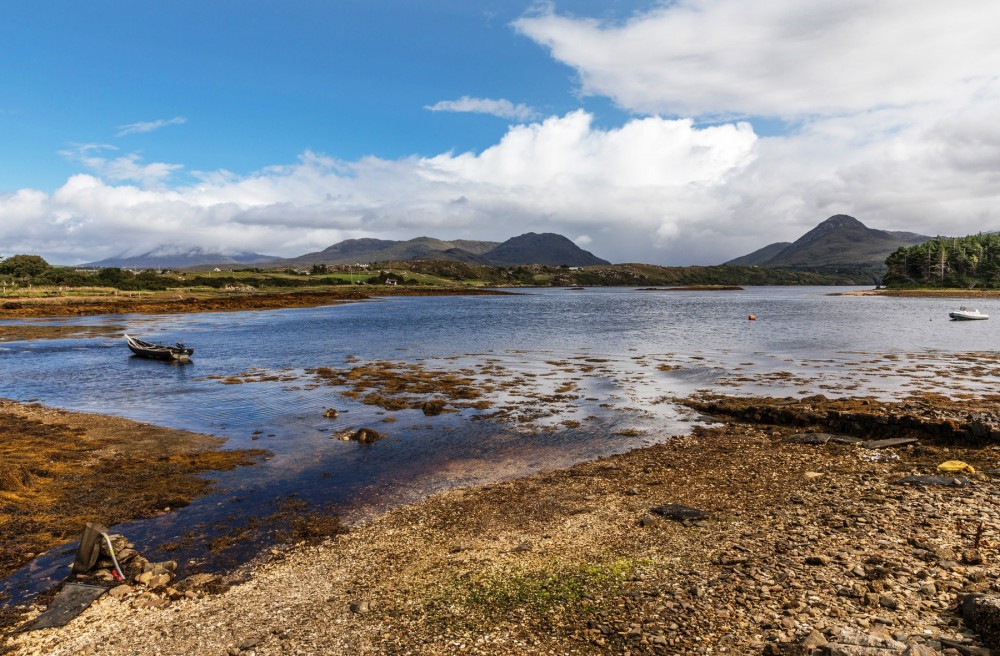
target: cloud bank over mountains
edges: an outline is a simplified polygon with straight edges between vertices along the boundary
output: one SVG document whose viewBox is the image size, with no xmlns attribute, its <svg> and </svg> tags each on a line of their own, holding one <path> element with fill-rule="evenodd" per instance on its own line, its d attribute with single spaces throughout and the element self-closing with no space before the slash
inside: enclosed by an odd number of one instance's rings
<svg viewBox="0 0 1000 656">
<path fill-rule="evenodd" d="M 605 259 L 670 264 L 711 264 L 799 234 L 830 214 L 850 213 L 874 228 L 957 235 L 1000 228 L 1000 124 L 1000 53 L 990 26 L 1000 24 L 1000 5 L 964 0 L 943 4 L 923 0 L 803 4 L 789 0 L 692 0 L 662 5 L 617 24 L 564 15 L 551 5 L 519 18 L 512 27 L 575 71 L 581 95 L 607 97 L 632 115 L 619 126 L 604 127 L 585 109 L 539 118 L 529 106 L 467 96 L 425 107 L 435 111 L 488 113 L 515 121 L 496 144 L 475 152 L 443 152 L 389 160 L 373 156 L 349 162 L 308 150 L 295 162 L 275 165 L 241 177 L 225 171 L 189 171 L 182 162 L 147 162 L 142 154 L 99 144 L 77 145 L 64 153 L 82 169 L 53 192 L 25 188 L 0 197 L 0 255 L 34 251 L 67 263 L 148 250 L 159 244 L 184 242 L 288 256 L 358 237 L 405 239 L 425 234 L 448 239 L 502 239 L 528 231 L 562 233 Z M 119 137 L 167 127 L 182 131 L 186 120 L 179 117 L 119 126 Z"/>
</svg>

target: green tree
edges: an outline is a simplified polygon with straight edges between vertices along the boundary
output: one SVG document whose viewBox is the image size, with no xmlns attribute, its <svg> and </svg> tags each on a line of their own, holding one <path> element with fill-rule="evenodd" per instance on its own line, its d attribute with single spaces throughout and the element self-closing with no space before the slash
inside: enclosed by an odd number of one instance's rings
<svg viewBox="0 0 1000 656">
<path fill-rule="evenodd" d="M 46 272 L 51 267 L 42 257 L 34 255 L 19 254 L 8 258 L 0 262 L 0 275 L 10 275 L 19 278 L 32 278 Z"/>
</svg>

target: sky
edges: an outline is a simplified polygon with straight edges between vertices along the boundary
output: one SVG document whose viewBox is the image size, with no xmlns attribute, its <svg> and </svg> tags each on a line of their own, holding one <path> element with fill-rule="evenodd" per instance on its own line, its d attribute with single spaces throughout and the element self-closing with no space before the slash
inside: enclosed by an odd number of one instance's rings
<svg viewBox="0 0 1000 656">
<path fill-rule="evenodd" d="M 501 241 L 526 232 L 556 232 L 608 261 L 673 265 L 718 264 L 776 241 L 792 241 L 833 214 L 851 214 L 873 228 L 955 236 L 1000 229 L 1000 4 L 981 0 L 558 0 L 547 2 L 508 0 L 173 0 L 166 2 L 111 0 L 5 0 L 0 7 L 0 257 L 32 252 L 60 265 L 199 246 L 211 251 L 295 256 L 353 238 L 409 239 L 420 236 Z"/>
</svg>

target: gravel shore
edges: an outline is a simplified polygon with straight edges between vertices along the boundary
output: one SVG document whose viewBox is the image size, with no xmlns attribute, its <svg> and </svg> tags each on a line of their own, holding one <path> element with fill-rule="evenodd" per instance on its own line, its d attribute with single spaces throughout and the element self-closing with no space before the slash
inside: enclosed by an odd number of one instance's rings
<svg viewBox="0 0 1000 656">
<path fill-rule="evenodd" d="M 991 472 L 1000 468 L 1000 451 L 993 441 L 978 445 L 922 437 L 919 443 L 870 448 L 858 442 L 802 438 L 803 428 L 733 421 L 655 446 L 501 484 L 447 492 L 389 513 L 320 544 L 276 549 L 224 592 L 177 592 L 165 583 L 155 591 L 141 585 L 117 588 L 65 627 L 16 634 L 5 645 L 15 654 L 767 654 L 807 654 L 821 648 L 830 654 L 986 654 L 981 636 L 965 626 L 957 607 L 966 593 L 1000 593 L 1000 480 Z M 898 482 L 910 475 L 936 475 L 939 463 L 953 460 L 969 463 L 977 472 L 948 476 L 964 485 L 909 485 Z"/>
</svg>

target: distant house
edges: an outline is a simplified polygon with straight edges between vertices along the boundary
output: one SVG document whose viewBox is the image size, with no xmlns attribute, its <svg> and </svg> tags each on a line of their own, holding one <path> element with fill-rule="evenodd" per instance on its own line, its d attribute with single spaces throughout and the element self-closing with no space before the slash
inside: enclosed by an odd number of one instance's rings
<svg viewBox="0 0 1000 656">
<path fill-rule="evenodd" d="M 396 285 L 398 284 L 398 280 L 394 278 L 388 278 L 385 280 L 385 284 L 390 285 Z"/>
</svg>

